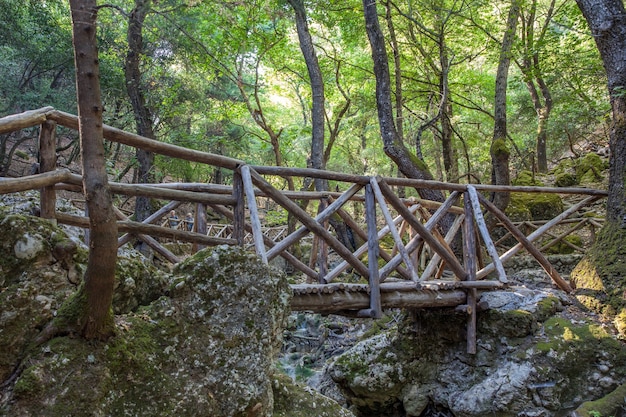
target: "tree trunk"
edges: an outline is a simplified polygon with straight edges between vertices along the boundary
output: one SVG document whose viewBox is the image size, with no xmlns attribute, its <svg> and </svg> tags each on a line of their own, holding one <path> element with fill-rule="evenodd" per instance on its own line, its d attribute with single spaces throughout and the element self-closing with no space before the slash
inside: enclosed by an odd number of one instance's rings
<svg viewBox="0 0 626 417">
<path fill-rule="evenodd" d="M 419 179 L 432 180 L 433 178 L 425 163 L 407 150 L 397 132 L 394 122 L 390 83 L 388 60 L 385 41 L 381 30 L 377 13 L 376 1 L 368 0 L 363 0 L 363 4 L 366 29 L 372 52 L 376 82 L 376 96 L 379 124 L 385 152 L 406 177 Z M 443 196 L 441 192 L 436 190 L 419 189 L 418 193 L 423 198 L 435 201 L 443 201 Z"/>
<path fill-rule="evenodd" d="M 496 76 L 495 95 L 494 122 L 494 132 L 490 151 L 492 160 L 492 184 L 497 185 L 510 185 L 509 164 L 509 158 L 510 154 L 507 144 L 507 108 L 506 103 L 508 75 L 511 57 L 511 52 L 520 10 L 519 0 L 512 0 L 501 47 L 499 63 Z M 492 197 L 493 203 L 503 212 L 508 205 L 510 198 L 509 193 L 495 193 Z M 490 221 L 488 226 L 493 226 Z"/>
<path fill-rule="evenodd" d="M 537 110 L 538 118 L 538 125 L 536 143 L 537 165 L 537 171 L 541 173 L 548 173 L 547 150 L 547 129 L 551 108 L 551 103 L 550 105 L 546 105 Z"/>
<path fill-rule="evenodd" d="M 585 297 L 581 301 L 590 300 L 592 308 L 601 306 L 602 312 L 617 313 L 621 311 L 616 320 L 616 325 L 623 336 L 626 332 L 626 302 L 622 294 L 625 288 L 624 279 L 626 275 L 626 197 L 625 193 L 626 171 L 626 98 L 624 94 L 626 83 L 626 12 L 622 0 L 577 0 L 578 5 L 587 21 L 603 62 L 607 77 L 612 113 L 612 122 L 610 134 L 610 160 L 606 223 L 599 235 L 595 244 L 572 273 L 572 278 L 578 288 L 577 292 Z"/>
<path fill-rule="evenodd" d="M 386 1 L 386 18 L 390 39 L 390 43 L 393 53 L 395 88 L 395 107 L 396 113 L 395 120 L 396 120 L 395 124 L 398 136 L 403 140 L 404 136 L 403 121 L 404 123 L 403 110 L 403 100 L 402 77 L 402 73 L 399 47 L 391 14 L 391 4 Z"/>
<path fill-rule="evenodd" d="M 443 28 L 440 32 L 441 36 L 439 44 L 440 57 L 439 92 L 441 97 L 440 112 L 441 134 L 442 150 L 444 166 L 446 174 L 446 180 L 449 182 L 458 182 L 459 173 L 458 164 L 458 156 L 453 144 L 453 129 L 451 121 L 452 113 L 452 105 L 450 101 L 449 79 L 450 61 L 447 52 L 447 48 L 445 44 L 444 33 Z"/>
<path fill-rule="evenodd" d="M 612 124 L 610 134 L 610 162 L 609 195 L 607 203 L 607 220 L 622 229 L 626 228 L 626 197 L 625 193 L 626 169 L 626 28 L 626 13 L 623 2 L 619 0 L 606 0 L 600 1 L 576 0 L 589 25 L 602 59 L 607 76 L 612 112 Z"/>
<path fill-rule="evenodd" d="M 384 2 L 386 11 L 385 18 L 389 34 L 389 41 L 393 54 L 395 89 L 394 93 L 395 101 L 395 125 L 398 137 L 404 142 L 404 127 L 403 104 L 402 71 L 399 47 L 392 18 L 391 11 L 392 6 L 389 1 Z M 404 198 L 406 197 L 406 191 L 405 187 L 397 187 L 397 193 L 399 197 Z M 404 177 L 398 168 L 397 177 Z"/>
<path fill-rule="evenodd" d="M 539 55 L 545 41 L 545 35 L 552 20 L 555 7 L 555 0 L 550 1 L 543 24 L 537 37 L 535 29 L 537 21 L 537 0 L 533 0 L 528 6 L 528 11 L 522 18 L 523 28 L 521 32 L 523 55 L 522 59 L 516 62 L 524 76 L 526 87 L 529 92 L 537 118 L 538 123 L 536 141 L 537 171 L 543 173 L 548 172 L 547 153 L 547 130 L 549 118 L 553 106 L 553 102 L 550 90 L 542 74 Z"/>
<path fill-rule="evenodd" d="M 325 112 L 324 107 L 325 103 L 324 84 L 322 74 L 308 26 L 305 8 L 302 0 L 288 0 L 295 13 L 295 18 L 300 47 L 306 63 L 309 75 L 312 97 L 312 122 L 311 161 L 311 167 L 315 169 L 325 169 L 324 152 Z M 328 181 L 320 179 L 315 179 L 314 182 L 316 191 L 328 191 Z"/>
<path fill-rule="evenodd" d="M 142 32 L 145 19 L 151 7 L 151 0 L 135 0 L 135 6 L 129 15 L 127 37 L 128 49 L 125 61 L 125 75 L 127 92 L 132 106 L 138 134 L 151 139 L 155 138 L 152 123 L 152 117 L 146 105 L 142 88 L 140 62 L 140 58 L 143 52 L 143 39 Z M 155 183 L 155 178 L 153 173 L 154 153 L 137 148 L 136 155 L 138 164 L 137 181 L 141 183 Z M 140 196 L 136 198 L 135 215 L 137 221 L 142 221 L 152 214 L 153 210 L 151 198 Z"/>
<path fill-rule="evenodd" d="M 70 0 L 72 19 L 75 60 L 80 141 L 82 152 L 83 174 L 83 185 L 90 222 L 90 247 L 87 267 L 84 278 L 84 290 L 86 301 L 86 307 L 80 320 L 80 332 L 86 339 L 106 339 L 114 333 L 114 324 L 111 309 L 117 256 L 117 226 L 112 204 L 112 198 L 109 188 L 105 164 L 103 140 L 102 108 L 99 79 L 98 54 L 96 40 L 96 25 L 97 11 L 96 0 Z"/>
</svg>

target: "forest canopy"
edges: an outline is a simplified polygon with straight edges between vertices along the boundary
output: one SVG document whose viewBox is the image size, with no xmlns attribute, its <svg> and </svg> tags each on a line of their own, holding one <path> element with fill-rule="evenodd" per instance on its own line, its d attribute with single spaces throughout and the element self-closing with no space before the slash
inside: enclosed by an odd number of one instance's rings
<svg viewBox="0 0 626 417">
<path fill-rule="evenodd" d="M 114 0 L 99 2 L 98 37 L 104 122 L 129 131 L 137 130 L 138 116 L 129 85 L 133 80 L 142 96 L 145 119 L 155 139 L 191 148 L 230 156 L 260 165 L 311 166 L 312 92 L 309 72 L 301 50 L 292 3 L 285 0 L 239 2 L 235 1 Z M 407 149 L 422 158 L 436 179 L 458 182 L 491 182 L 490 144 L 493 132 L 495 80 L 511 2 L 440 0 L 378 2 L 378 16 L 387 46 L 396 127 Z M 608 143 L 607 121 L 610 113 L 604 69 L 584 18 L 575 3 L 563 0 L 529 0 L 519 3 L 519 17 L 510 54 L 511 63 L 507 85 L 508 146 L 511 150 L 511 171 L 542 170 L 558 161 L 569 150 L 577 151 L 586 140 Z M 301 1 L 323 84 L 324 164 L 327 169 L 360 174 L 397 175 L 397 168 L 384 153 L 376 110 L 376 87 L 361 1 Z M 0 116 L 49 105 L 76 114 L 76 99 L 69 4 L 61 0 L 0 0 Z M 175 180 L 228 182 L 227 174 L 188 163 L 158 157 L 150 169 L 155 181 L 167 176 Z M 128 150 L 107 148 L 111 174 L 121 176 L 125 168 L 136 169 L 139 156 Z M 545 161 L 539 160 L 538 138 L 543 134 Z M 137 69 L 129 79 L 131 52 L 135 54 Z"/>
</svg>

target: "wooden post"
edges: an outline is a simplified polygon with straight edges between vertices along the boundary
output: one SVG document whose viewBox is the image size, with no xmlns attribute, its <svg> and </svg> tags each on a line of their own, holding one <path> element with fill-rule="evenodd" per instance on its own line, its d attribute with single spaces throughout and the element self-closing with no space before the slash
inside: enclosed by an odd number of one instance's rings
<svg viewBox="0 0 626 417">
<path fill-rule="evenodd" d="M 491 238 L 482 214 L 478 197 L 476 190 L 472 185 L 467 185 L 467 191 L 466 198 L 468 197 L 472 207 L 475 221 L 482 236 L 483 240 L 488 252 L 492 259 L 496 269 L 500 281 L 504 283 L 508 282 L 504 268 Z M 466 222 L 469 221 L 466 213 Z"/>
<path fill-rule="evenodd" d="M 196 210 L 194 216 L 194 223 L 193 227 L 191 231 L 196 231 L 194 232 L 205 235 L 207 235 L 206 207 L 206 205 L 202 203 L 196 203 Z M 192 245 L 192 250 L 194 253 L 205 248 L 206 246 L 197 242 Z"/>
<path fill-rule="evenodd" d="M 317 263 L 317 262 L 319 254 L 319 239 L 317 235 L 313 235 L 310 253 L 308 266 L 314 270 Z M 319 275 L 318 273 L 318 277 L 319 279 Z"/>
<path fill-rule="evenodd" d="M 472 206 L 469 192 L 466 192 L 464 196 L 465 221 L 463 230 L 464 240 L 463 238 L 465 268 L 468 274 L 467 281 L 475 281 L 476 275 L 476 234 L 474 228 L 474 219 L 472 215 Z M 467 289 L 467 304 L 468 308 L 467 327 L 467 352 L 470 354 L 476 354 L 476 311 L 477 291 L 475 288 Z"/>
<path fill-rule="evenodd" d="M 244 246 L 245 230 L 245 206 L 243 182 L 239 171 L 233 171 L 233 197 L 235 200 L 235 204 L 233 207 L 233 238 L 238 241 L 239 246 Z"/>
<path fill-rule="evenodd" d="M 319 255 L 317 259 L 318 269 L 318 283 L 325 283 L 325 277 L 328 271 L 328 247 L 327 243 L 323 240 L 319 238 L 318 245 Z M 328 202 L 326 198 L 322 198 L 319 203 L 318 210 L 318 215 L 324 211 L 328 206 Z M 328 220 L 325 220 L 321 223 L 325 230 L 328 230 Z"/>
<path fill-rule="evenodd" d="M 463 280 L 466 274 L 462 266 L 453 253 L 449 252 L 430 232 L 425 226 L 409 213 L 407 209 L 399 198 L 392 191 L 385 181 L 380 181 L 379 184 L 381 191 L 389 202 L 418 233 L 431 248 L 441 256 L 451 270 L 459 279 Z"/>
<path fill-rule="evenodd" d="M 362 276 L 367 276 L 369 272 L 366 266 L 347 248 L 325 229 L 304 210 L 300 206 L 278 191 L 254 170 L 250 170 L 250 175 L 259 189 L 266 193 L 270 197 L 279 204 L 294 215 L 301 223 L 313 233 L 318 235 L 327 242 L 330 247 L 337 252 L 338 255 L 349 262 L 352 267 Z"/>
<path fill-rule="evenodd" d="M 380 188 L 378 183 L 383 179 L 378 177 L 376 178 L 371 178 L 370 183 L 373 193 L 380 206 L 381 210 L 389 228 L 391 234 L 395 242 L 396 247 L 409 271 L 413 281 L 418 281 L 419 277 L 415 269 L 408 252 L 396 228 Z M 404 221 L 406 222 L 409 220 L 404 217 Z"/>
<path fill-rule="evenodd" d="M 370 315 L 373 319 L 382 317 L 382 313 L 378 261 L 379 249 L 376 216 L 375 196 L 372 187 L 369 183 L 365 188 L 365 205 L 368 240 L 368 263 L 369 275 L 368 279 L 370 290 Z M 389 226 L 395 229 L 393 221 Z"/>
<path fill-rule="evenodd" d="M 56 122 L 52 121 L 46 121 L 41 124 L 39 139 L 40 167 L 40 173 L 55 171 L 57 162 L 56 153 Z M 56 195 L 54 186 L 48 186 L 41 189 L 40 194 L 40 207 L 41 205 L 40 217 L 47 219 L 54 220 L 55 216 Z"/>
<path fill-rule="evenodd" d="M 581 208 L 601 198 L 601 196 L 591 196 L 576 204 L 565 211 L 536 230 L 526 237 L 526 240 L 531 243 L 542 235 L 548 230 Z M 520 242 L 499 257 L 503 263 L 507 260 L 511 258 L 525 246 Z M 477 279 L 481 279 L 490 273 L 495 269 L 493 262 L 477 272 Z M 484 205 L 486 200 L 482 201 Z"/>
<path fill-rule="evenodd" d="M 529 253 L 533 256 L 557 285 L 564 291 L 571 294 L 573 290 L 571 287 L 552 266 L 542 253 L 536 248 L 535 248 L 527 237 L 513 225 L 506 215 L 493 204 L 483 197 L 481 201 L 503 224 Z"/>
<path fill-rule="evenodd" d="M 258 212 L 254 190 L 251 176 L 250 167 L 247 165 L 242 165 L 239 169 L 243 182 L 243 186 L 247 201 L 250 215 L 250 221 L 252 226 L 254 243 L 257 255 L 261 257 L 262 261 L 268 265 L 268 261 L 263 240 L 263 236 L 260 219 Z"/>
</svg>

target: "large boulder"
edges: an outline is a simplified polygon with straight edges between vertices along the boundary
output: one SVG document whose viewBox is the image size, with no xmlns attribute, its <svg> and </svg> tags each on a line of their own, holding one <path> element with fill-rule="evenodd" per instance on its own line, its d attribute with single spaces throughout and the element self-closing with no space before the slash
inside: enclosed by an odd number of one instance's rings
<svg viewBox="0 0 626 417">
<path fill-rule="evenodd" d="M 90 415 L 115 416 L 122 415 L 145 416 L 169 415 L 188 416 L 272 416 L 274 399 L 272 380 L 274 369 L 273 360 L 280 346 L 283 319 L 289 310 L 289 288 L 283 276 L 267 267 L 255 256 L 240 249 L 221 247 L 199 253 L 177 267 L 169 282 L 169 296 L 163 296 L 130 312 L 116 316 L 117 335 L 105 343 L 87 343 L 79 338 L 57 337 L 40 346 L 22 349 L 21 358 L 13 358 L 13 378 L 4 377 L 0 415 L 31 416 L 85 416 Z M 132 306 L 145 301 L 146 291 L 129 291 L 143 281 L 137 278 L 146 274 L 134 274 L 133 284 L 126 278 L 117 288 L 126 288 L 118 298 L 124 301 L 122 310 L 132 310 Z M 22 337 L 28 345 L 46 320 L 27 325 L 31 330 Z"/>
<path fill-rule="evenodd" d="M 222 247 L 203 251 L 179 265 L 172 274 L 162 272 L 133 250 L 123 250 L 118 257 L 113 305 L 117 332 L 108 342 L 88 342 L 70 335 L 60 335 L 39 346 L 34 342 L 48 323 L 60 314 L 82 281 L 87 254 L 79 229 L 58 227 L 51 222 L 29 215 L 36 209 L 37 197 L 12 201 L 0 210 L 0 391 L 0 416 L 116 416 L 123 415 L 146 416 L 176 415 L 185 416 L 305 416 L 348 417 L 353 415 L 333 401 L 313 391 L 291 383 L 288 377 L 274 372 L 274 361 L 281 343 L 284 318 L 289 310 L 290 290 L 284 277 L 261 262 L 257 257 L 238 248 Z"/>
<path fill-rule="evenodd" d="M 467 354 L 465 335 L 466 317 L 449 310 L 422 311 L 411 314 L 396 328 L 361 342 L 344 354 L 335 359 L 327 368 L 327 372 L 340 388 L 348 404 L 357 416 L 416 417 L 432 409 L 457 417 L 493 416 L 497 417 L 532 416 L 548 417 L 560 415 L 586 401 L 597 399 L 615 389 L 626 380 L 626 351 L 623 345 L 602 322 L 596 321 L 573 305 L 574 300 L 560 291 L 548 288 L 532 289 L 518 286 L 511 291 L 483 292 L 482 299 L 490 308 L 478 314 L 477 354 Z"/>
<path fill-rule="evenodd" d="M 79 273 L 76 261 L 83 258 L 78 243 L 73 241 L 48 221 L 34 217 L 20 214 L 10 214 L 0 210 L 0 383 L 8 379 L 13 373 L 27 346 L 45 324 L 51 320 L 63 301 L 73 292 L 74 288 L 70 281 L 76 279 Z"/>
</svg>

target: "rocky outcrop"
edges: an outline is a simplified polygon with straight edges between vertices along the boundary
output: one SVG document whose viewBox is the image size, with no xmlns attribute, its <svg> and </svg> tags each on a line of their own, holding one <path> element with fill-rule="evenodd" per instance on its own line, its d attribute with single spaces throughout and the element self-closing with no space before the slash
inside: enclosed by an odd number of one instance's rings
<svg viewBox="0 0 626 417">
<path fill-rule="evenodd" d="M 449 311 L 418 312 L 408 316 L 396 328 L 364 341 L 334 360 L 326 372 L 339 385 L 347 403 L 357 416 L 422 416 L 427 408 L 445 410 L 447 415 L 458 417 L 494 416 L 499 417 L 564 415 L 565 410 L 576 408 L 582 402 L 603 397 L 626 380 L 626 353 L 621 342 L 614 338 L 606 326 L 579 310 L 565 294 L 556 290 L 518 287 L 511 291 L 482 293 L 482 301 L 489 304 L 490 309 L 479 314 L 477 355 L 466 354 L 465 317 Z"/>
<path fill-rule="evenodd" d="M 61 304 L 74 289 L 69 281 L 77 275 L 77 262 L 81 257 L 78 245 L 47 221 L 34 217 L 18 214 L 7 214 L 0 211 L 0 383 L 10 378 L 29 343 L 46 323 L 50 321 Z"/>
<path fill-rule="evenodd" d="M 56 314 L 75 288 L 68 276 L 69 268 L 78 267 L 86 255 L 78 243 L 73 250 L 66 235 L 48 222 L 22 215 L 12 214 L 0 219 L 5 231 L 10 228 L 11 239 L 4 239 L 1 248 L 0 293 L 2 309 L 0 332 L 0 415 L 13 416 L 161 416 L 165 415 L 230 417 L 311 416 L 343 417 L 352 415 L 331 400 L 298 386 L 276 372 L 274 361 L 281 344 L 284 319 L 289 310 L 290 292 L 285 277 L 263 264 L 256 256 L 237 248 L 220 247 L 202 251 L 178 266 L 171 275 L 157 270 L 134 257 L 122 257 L 118 264 L 115 295 L 116 335 L 105 342 L 87 342 L 71 335 L 58 336 L 37 347 L 33 342 L 40 331 Z M 55 242 L 66 242 L 56 253 L 64 253 L 64 263 L 54 257 Z M 288 413 L 290 405 L 297 406 L 298 414 Z M 324 413 L 313 415 L 315 408 Z"/>
<path fill-rule="evenodd" d="M 273 417 L 354 417 L 353 413 L 346 409 L 341 408 L 336 402 L 307 386 L 303 386 L 293 382 L 288 376 L 281 374 L 277 374 L 273 377 L 274 407 L 274 413 Z"/>
</svg>

